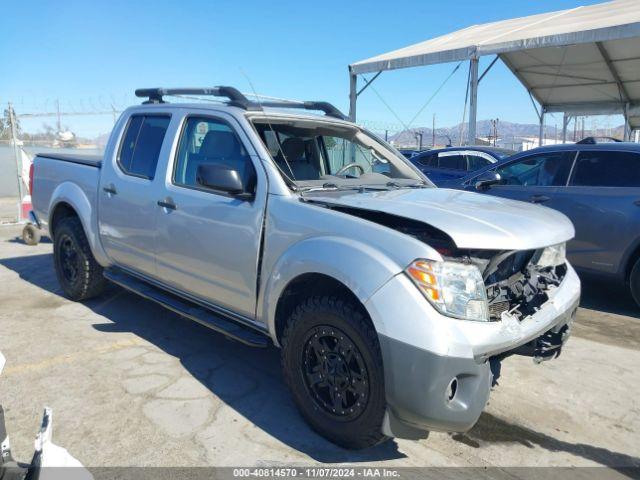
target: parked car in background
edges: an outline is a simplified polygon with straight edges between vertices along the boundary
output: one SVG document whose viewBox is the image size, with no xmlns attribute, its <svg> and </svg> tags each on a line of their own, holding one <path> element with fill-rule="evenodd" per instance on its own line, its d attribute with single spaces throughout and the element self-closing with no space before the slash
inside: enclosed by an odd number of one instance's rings
<svg viewBox="0 0 640 480">
<path fill-rule="evenodd" d="M 399 151 L 404 157 L 409 159 L 410 158 L 419 154 L 423 151 L 420 150 L 412 149 L 400 149 Z"/>
<path fill-rule="evenodd" d="M 515 153 L 514 151 L 495 147 L 449 147 L 447 148 L 430 150 L 410 157 L 411 162 L 415 165 L 433 182 L 439 186 L 441 182 L 460 178 L 464 177 L 470 173 L 494 163 Z"/>
<path fill-rule="evenodd" d="M 442 186 L 482 192 L 487 194 L 542 204 L 560 211 L 571 219 L 576 229 L 576 236 L 568 245 L 568 257 L 573 265 L 581 271 L 612 279 L 628 286 L 636 302 L 640 305 L 640 144 L 614 142 L 601 144 L 577 144 L 549 146 L 526 151 L 456 181 L 447 182 Z"/>
</svg>

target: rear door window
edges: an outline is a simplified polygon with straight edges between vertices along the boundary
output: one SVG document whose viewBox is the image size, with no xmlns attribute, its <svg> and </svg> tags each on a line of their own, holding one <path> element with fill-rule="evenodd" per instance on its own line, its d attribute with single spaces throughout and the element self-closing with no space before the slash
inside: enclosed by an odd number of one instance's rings
<svg viewBox="0 0 640 480">
<path fill-rule="evenodd" d="M 492 163 L 487 159 L 478 155 L 471 154 L 467 154 L 466 159 L 467 157 L 467 171 L 474 171 L 486 166 Z"/>
<path fill-rule="evenodd" d="M 584 151 L 579 153 L 578 159 L 575 167 L 571 185 L 576 186 L 607 187 L 640 187 L 640 155 L 636 153 L 617 151 Z"/>
<path fill-rule="evenodd" d="M 500 174 L 503 185 L 532 186 L 562 186 L 566 185 L 571 169 L 576 152 L 546 152 L 527 157 L 496 169 L 496 172 Z"/>
<path fill-rule="evenodd" d="M 418 157 L 412 160 L 422 166 L 429 167 L 437 167 L 437 160 L 438 160 L 436 155 L 431 154 L 429 155 L 421 155 Z"/>
<path fill-rule="evenodd" d="M 160 151 L 171 117 L 167 115 L 132 115 L 127 126 L 118 155 L 118 164 L 123 172 L 130 175 L 150 179 L 154 177 Z"/>
<path fill-rule="evenodd" d="M 458 154 L 448 154 L 440 153 L 438 157 L 438 166 L 445 169 L 466 170 L 465 159 L 464 155 Z"/>
</svg>

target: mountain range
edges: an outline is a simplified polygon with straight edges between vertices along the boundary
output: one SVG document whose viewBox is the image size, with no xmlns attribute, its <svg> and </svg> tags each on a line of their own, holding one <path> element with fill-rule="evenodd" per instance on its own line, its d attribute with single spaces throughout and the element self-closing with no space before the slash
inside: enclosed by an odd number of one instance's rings
<svg viewBox="0 0 640 480">
<path fill-rule="evenodd" d="M 505 121 L 497 121 L 497 135 L 500 140 L 512 142 L 515 138 L 532 137 L 537 138 L 539 134 L 539 124 L 518 123 Z M 397 145 L 416 145 L 416 136 L 422 134 L 422 145 L 432 145 L 432 129 L 427 127 L 416 127 L 388 136 L 388 140 L 392 141 Z M 435 129 L 435 145 L 459 144 L 459 140 L 462 123 L 454 126 Z M 595 131 L 585 128 L 583 134 L 582 127 L 576 130 L 576 140 L 589 136 L 611 136 L 619 138 L 623 137 L 624 125 L 611 128 L 599 128 Z M 493 126 L 491 120 L 479 120 L 477 124 L 477 137 L 485 138 L 493 135 Z M 545 129 L 545 138 L 560 138 L 562 134 L 561 126 L 546 124 Z M 573 122 L 567 130 L 567 141 L 574 140 Z M 469 124 L 465 123 L 462 138 L 466 139 Z"/>
</svg>

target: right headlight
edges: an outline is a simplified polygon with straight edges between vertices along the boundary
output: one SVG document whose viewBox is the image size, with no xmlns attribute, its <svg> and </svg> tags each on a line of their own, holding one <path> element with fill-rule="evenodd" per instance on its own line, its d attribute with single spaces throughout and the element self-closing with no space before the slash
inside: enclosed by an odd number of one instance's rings
<svg viewBox="0 0 640 480">
<path fill-rule="evenodd" d="M 485 285 L 480 271 L 475 265 L 448 261 L 438 261 L 418 259 L 410 264 L 404 271 L 432 305 L 440 312 L 445 315 L 462 319 L 478 321 L 489 321 L 488 305 Z"/>
<path fill-rule="evenodd" d="M 566 243 L 562 243 L 554 245 L 544 248 L 544 249 L 538 261 L 537 260 L 537 265 L 542 268 L 547 267 L 553 267 L 561 265 L 566 262 Z"/>
</svg>

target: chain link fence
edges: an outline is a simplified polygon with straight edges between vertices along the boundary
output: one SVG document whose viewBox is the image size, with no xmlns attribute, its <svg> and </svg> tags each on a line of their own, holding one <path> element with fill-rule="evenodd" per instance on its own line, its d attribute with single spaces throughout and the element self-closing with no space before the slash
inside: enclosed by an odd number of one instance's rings
<svg viewBox="0 0 640 480">
<path fill-rule="evenodd" d="M 27 214 L 30 209 L 29 174 L 31 163 L 36 154 L 44 152 L 102 154 L 107 136 L 103 135 L 95 138 L 85 138 L 77 136 L 66 124 L 70 117 L 97 117 L 101 119 L 100 124 L 103 131 L 108 132 L 122 110 L 112 106 L 106 109 L 61 111 L 60 103 L 56 101 L 54 110 L 48 109 L 34 113 L 17 111 L 11 103 L 5 105 L 0 116 L 0 224 L 23 222 L 27 220 Z M 37 133 L 32 133 L 36 128 L 31 127 L 28 133 L 24 127 L 24 123 L 32 124 L 38 121 L 43 122 Z"/>
</svg>

